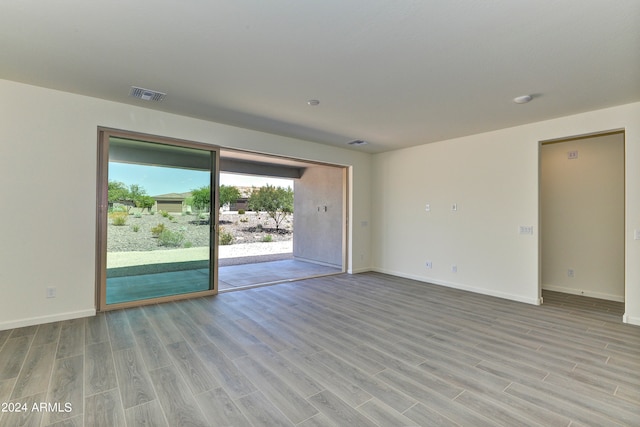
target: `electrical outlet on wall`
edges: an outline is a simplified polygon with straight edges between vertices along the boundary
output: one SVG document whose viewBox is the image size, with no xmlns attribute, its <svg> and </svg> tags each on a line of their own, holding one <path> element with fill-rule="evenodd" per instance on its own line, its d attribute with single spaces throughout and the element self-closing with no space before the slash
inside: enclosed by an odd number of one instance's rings
<svg viewBox="0 0 640 427">
<path fill-rule="evenodd" d="M 431 269 L 433 268 L 432 261 L 427 261 L 425 262 L 425 266 L 427 269 Z"/>
<path fill-rule="evenodd" d="M 457 273 L 458 269 L 457 265 L 452 265 L 451 268 L 451 272 L 453 273 Z"/>
<path fill-rule="evenodd" d="M 572 278 L 575 277 L 575 271 L 572 269 L 568 269 L 567 272 L 568 277 Z"/>
<path fill-rule="evenodd" d="M 56 288 L 54 287 L 47 287 L 46 292 L 46 297 L 49 298 L 55 298 L 56 296 Z"/>
</svg>

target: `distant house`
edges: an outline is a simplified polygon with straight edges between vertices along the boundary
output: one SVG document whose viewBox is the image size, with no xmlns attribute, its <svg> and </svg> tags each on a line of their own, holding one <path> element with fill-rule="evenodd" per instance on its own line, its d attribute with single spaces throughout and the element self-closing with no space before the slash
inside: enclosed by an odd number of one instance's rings
<svg viewBox="0 0 640 427">
<path fill-rule="evenodd" d="M 236 187 L 240 192 L 240 197 L 235 202 L 230 204 L 229 210 L 233 211 L 244 210 L 249 210 L 248 205 L 248 201 L 252 193 L 255 189 L 255 187 L 238 186 Z"/>
<path fill-rule="evenodd" d="M 155 196 L 151 196 L 156 200 L 155 209 L 157 211 L 165 211 L 171 213 L 181 213 L 186 211 L 187 207 L 185 204 L 185 200 L 191 196 L 190 191 L 185 193 L 171 193 Z"/>
<path fill-rule="evenodd" d="M 249 210 L 248 205 L 248 198 L 240 198 L 235 201 L 235 202 L 230 204 L 229 209 L 229 210 L 233 211 L 244 210 L 246 211 Z"/>
</svg>

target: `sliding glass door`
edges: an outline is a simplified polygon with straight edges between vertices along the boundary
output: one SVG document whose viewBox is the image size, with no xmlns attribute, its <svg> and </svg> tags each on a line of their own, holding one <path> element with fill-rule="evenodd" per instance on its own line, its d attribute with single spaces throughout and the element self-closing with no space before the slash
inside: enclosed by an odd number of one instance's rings
<svg viewBox="0 0 640 427">
<path fill-rule="evenodd" d="M 218 152 L 216 148 L 200 144 L 101 129 L 100 135 L 98 191 L 98 308 L 104 310 L 217 293 L 217 247 L 216 228 L 218 212 L 216 194 L 218 171 Z"/>
</svg>

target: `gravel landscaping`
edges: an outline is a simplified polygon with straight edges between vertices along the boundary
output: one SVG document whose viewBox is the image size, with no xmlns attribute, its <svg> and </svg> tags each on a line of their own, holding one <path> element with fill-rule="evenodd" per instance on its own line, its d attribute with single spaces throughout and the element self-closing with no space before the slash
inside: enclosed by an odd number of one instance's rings
<svg viewBox="0 0 640 427">
<path fill-rule="evenodd" d="M 160 224 L 164 224 L 164 229 L 174 233 L 179 233 L 183 237 L 179 247 L 205 247 L 209 245 L 209 227 L 207 219 L 201 219 L 196 215 L 188 215 L 172 214 L 172 219 L 158 214 L 143 213 L 136 215 L 128 215 L 124 225 L 114 225 L 111 217 L 108 222 L 107 252 L 114 252 L 153 251 L 158 250 L 176 249 L 176 246 L 164 246 L 160 244 L 160 239 L 153 234 L 151 230 Z M 244 214 L 239 214 L 235 212 L 225 212 L 220 215 L 219 222 L 221 233 L 229 233 L 233 238 L 231 244 L 266 242 L 278 242 L 291 240 L 293 235 L 293 217 L 290 216 L 281 223 L 280 230 L 276 231 L 274 221 L 265 213 L 248 212 Z"/>
</svg>

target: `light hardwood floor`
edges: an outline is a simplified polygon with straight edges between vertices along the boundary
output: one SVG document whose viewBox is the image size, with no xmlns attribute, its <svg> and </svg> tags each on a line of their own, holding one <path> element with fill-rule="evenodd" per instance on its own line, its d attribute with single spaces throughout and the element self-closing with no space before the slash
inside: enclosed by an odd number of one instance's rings
<svg viewBox="0 0 640 427">
<path fill-rule="evenodd" d="M 144 425 L 183 426 L 496 426 L 640 426 L 640 327 L 621 324 L 622 304 L 545 292 L 545 306 L 537 307 L 374 273 L 355 275 L 339 275 L 224 294 L 214 297 L 112 312 L 87 319 L 73 320 L 0 332 L 0 401 L 9 410 L 7 402 L 27 404 L 27 413 L 0 413 L 0 426 L 126 426 Z M 41 402 L 61 405 L 53 411 L 32 411 Z"/>
</svg>

